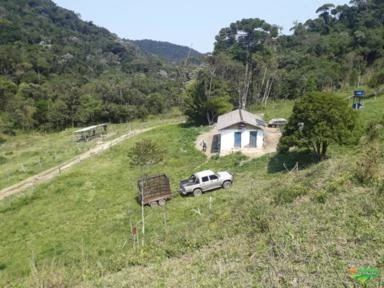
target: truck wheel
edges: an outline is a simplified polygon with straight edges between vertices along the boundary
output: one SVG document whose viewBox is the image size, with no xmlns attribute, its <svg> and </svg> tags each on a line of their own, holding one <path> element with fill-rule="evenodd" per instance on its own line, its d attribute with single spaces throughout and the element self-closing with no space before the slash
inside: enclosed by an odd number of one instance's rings
<svg viewBox="0 0 384 288">
<path fill-rule="evenodd" d="M 159 204 L 155 201 L 151 202 L 148 204 L 152 207 L 155 207 Z"/>
<path fill-rule="evenodd" d="M 232 184 L 231 181 L 225 181 L 222 186 L 225 190 L 226 189 L 230 187 L 231 187 Z"/>
<path fill-rule="evenodd" d="M 166 204 L 166 200 L 165 199 L 162 199 L 158 200 L 159 207 L 160 206 L 164 206 Z"/>
<path fill-rule="evenodd" d="M 197 197 L 202 195 L 202 190 L 199 188 L 198 188 L 194 190 L 193 193 L 194 197 Z"/>
</svg>

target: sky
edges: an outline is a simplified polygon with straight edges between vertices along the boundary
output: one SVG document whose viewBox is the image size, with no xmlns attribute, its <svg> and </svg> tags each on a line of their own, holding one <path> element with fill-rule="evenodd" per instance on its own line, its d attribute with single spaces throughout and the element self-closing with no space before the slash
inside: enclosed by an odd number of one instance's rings
<svg viewBox="0 0 384 288">
<path fill-rule="evenodd" d="M 317 16 L 315 12 L 319 7 L 326 3 L 332 3 L 336 5 L 348 4 L 350 0 L 223 0 L 107 0 L 52 0 L 59 6 L 75 12 L 81 15 L 81 19 L 85 21 L 92 21 L 95 25 L 103 27 L 122 38 L 133 40 L 149 39 L 168 42 L 189 47 L 203 53 L 212 52 L 216 36 L 221 29 L 227 27 L 233 22 L 246 18 L 260 18 L 271 24 L 283 27 L 282 34 L 290 34 L 289 30 L 295 21 L 304 22 Z"/>
</svg>

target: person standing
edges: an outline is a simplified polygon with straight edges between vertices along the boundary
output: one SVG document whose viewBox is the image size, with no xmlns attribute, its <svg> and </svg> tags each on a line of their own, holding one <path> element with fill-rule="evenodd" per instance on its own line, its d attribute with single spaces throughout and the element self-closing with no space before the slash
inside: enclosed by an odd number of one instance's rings
<svg viewBox="0 0 384 288">
<path fill-rule="evenodd" d="M 204 139 L 202 142 L 202 146 L 203 152 L 206 152 L 207 147 L 207 143 Z"/>
</svg>

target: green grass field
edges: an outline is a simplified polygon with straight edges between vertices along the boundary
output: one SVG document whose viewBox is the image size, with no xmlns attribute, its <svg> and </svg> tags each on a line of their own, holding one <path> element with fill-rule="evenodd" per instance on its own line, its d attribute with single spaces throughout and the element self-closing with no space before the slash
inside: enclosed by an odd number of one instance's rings
<svg viewBox="0 0 384 288">
<path fill-rule="evenodd" d="M 73 132 L 77 129 L 68 129 L 59 133 L 53 133 L 49 134 L 36 132 L 27 134 L 23 133 L 19 134 L 14 137 L 8 137 L 5 143 L 0 144 L 0 189 L 7 187 L 66 161 L 77 155 L 85 152 L 96 145 L 97 140 L 86 142 L 74 142 L 75 138 Z M 144 122 L 134 122 L 125 124 L 109 125 L 107 134 L 105 141 L 111 140 L 128 132 L 135 129 L 140 129 L 161 124 L 170 120 L 158 119 L 154 119 Z M 174 122 L 181 118 L 174 118 Z"/>
<path fill-rule="evenodd" d="M 113 147 L 104 153 L 84 161 L 50 182 L 0 202 L 0 286 L 5 287 L 281 287 L 360 287 L 358 282 L 352 279 L 347 271 L 351 266 L 384 268 L 384 196 L 376 186 L 361 186 L 353 177 L 361 151 L 360 147 L 331 147 L 330 159 L 319 164 L 309 163 L 306 155 L 296 154 L 281 156 L 273 154 L 249 161 L 239 153 L 221 158 L 208 160 L 194 148 L 194 139 L 204 128 L 185 127 L 181 125 L 169 125 L 145 133 Z M 198 198 L 176 196 L 163 207 L 145 208 L 145 234 L 143 247 L 141 232 L 137 242 L 131 235 L 131 227 L 141 228 L 141 208 L 136 199 L 139 169 L 129 166 L 128 152 L 134 143 L 142 139 L 152 139 L 167 151 L 164 162 L 146 170 L 147 174 L 165 173 L 170 177 L 172 190 L 176 192 L 179 180 L 200 169 L 228 170 L 234 173 L 235 183 L 231 189 L 209 192 Z M 362 123 L 383 116 L 384 98 L 366 100 L 366 108 L 360 112 Z M 263 111 L 271 117 L 288 117 L 286 105 L 280 114 L 277 103 Z M 383 287 L 379 278 L 366 283 L 368 287 Z M 298 163 L 298 171 L 287 172 L 286 168 L 293 168 Z M 17 153 L 24 153 L 20 147 Z"/>
</svg>

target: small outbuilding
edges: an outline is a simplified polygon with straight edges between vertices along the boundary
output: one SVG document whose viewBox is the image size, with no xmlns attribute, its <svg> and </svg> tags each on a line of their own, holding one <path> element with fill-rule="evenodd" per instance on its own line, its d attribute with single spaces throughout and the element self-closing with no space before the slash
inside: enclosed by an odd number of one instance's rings
<svg viewBox="0 0 384 288">
<path fill-rule="evenodd" d="M 107 124 L 100 124 L 96 125 L 90 126 L 74 131 L 75 139 L 75 141 L 88 141 L 94 138 L 102 136 L 106 134 L 107 134 Z"/>
<path fill-rule="evenodd" d="M 216 127 L 219 133 L 218 138 L 217 150 L 222 155 L 228 154 L 232 152 L 241 151 L 244 149 L 257 151 L 263 149 L 264 139 L 264 133 L 265 123 L 262 118 L 242 109 L 238 109 L 219 116 Z"/>
<path fill-rule="evenodd" d="M 271 119 L 268 123 L 268 127 L 275 128 L 280 128 L 284 126 L 288 123 L 288 120 L 284 118 L 275 118 Z"/>
</svg>

